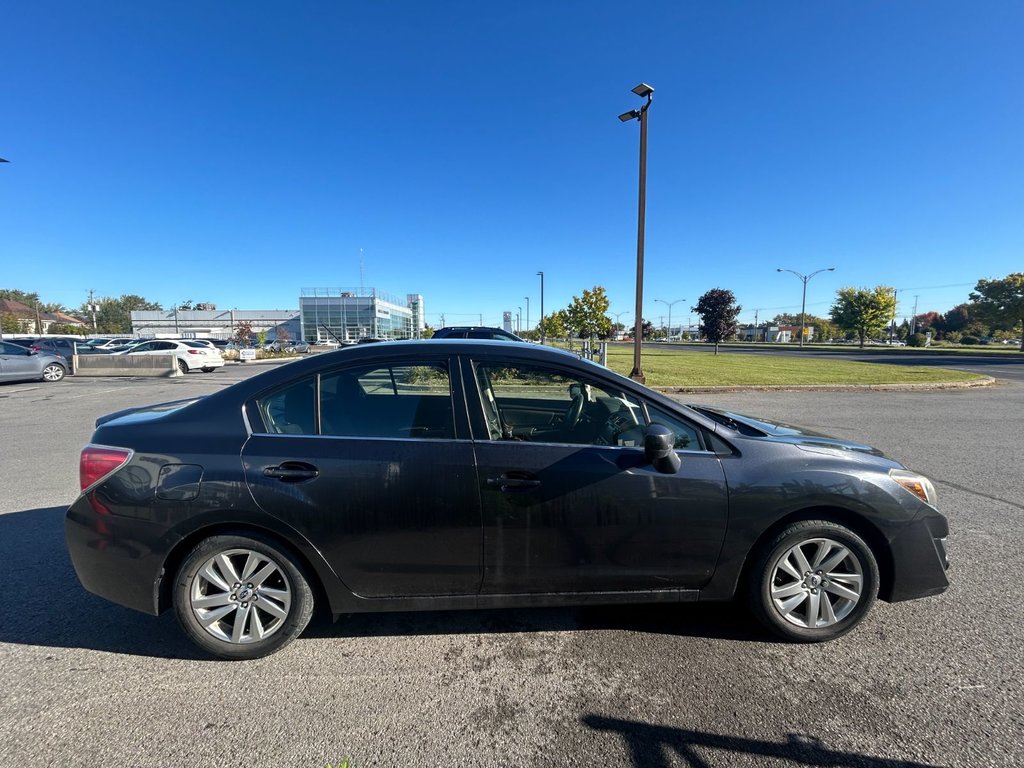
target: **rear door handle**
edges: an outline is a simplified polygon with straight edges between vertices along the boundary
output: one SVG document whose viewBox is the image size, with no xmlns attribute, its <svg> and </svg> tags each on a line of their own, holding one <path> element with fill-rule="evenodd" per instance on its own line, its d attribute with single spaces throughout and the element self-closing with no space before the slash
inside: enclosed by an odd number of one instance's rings
<svg viewBox="0 0 1024 768">
<path fill-rule="evenodd" d="M 516 490 L 527 490 L 541 486 L 541 481 L 532 477 L 519 475 L 519 472 L 512 475 L 506 473 L 496 478 L 488 478 L 487 481 L 488 486 L 496 488 L 501 491 Z"/>
<path fill-rule="evenodd" d="M 316 478 L 319 474 L 318 468 L 312 465 L 301 462 L 285 462 L 278 466 L 266 468 L 263 474 L 267 477 L 278 479 L 283 482 L 294 483 Z"/>
</svg>

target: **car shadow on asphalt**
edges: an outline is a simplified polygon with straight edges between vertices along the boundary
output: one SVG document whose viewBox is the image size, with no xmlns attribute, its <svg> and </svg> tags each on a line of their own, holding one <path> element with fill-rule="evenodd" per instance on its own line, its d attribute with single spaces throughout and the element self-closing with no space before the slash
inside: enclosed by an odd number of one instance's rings
<svg viewBox="0 0 1024 768">
<path fill-rule="evenodd" d="M 118 653 L 176 659 L 208 659 L 182 635 L 170 611 L 159 617 L 149 616 L 111 603 L 87 592 L 79 582 L 69 558 L 64 539 L 64 507 L 50 507 L 0 515 L 0 577 L 6 588 L 0 611 L 0 642 L 51 647 L 83 648 Z"/>
<path fill-rule="evenodd" d="M 754 757 L 758 765 L 784 763 L 788 765 L 829 766 L 857 768 L 935 768 L 929 764 L 896 759 L 872 757 L 858 752 L 847 752 L 829 748 L 816 737 L 800 734 L 788 734 L 785 742 L 769 741 L 652 724 L 588 714 L 582 718 L 582 724 L 595 731 L 619 734 L 635 768 L 666 768 L 670 765 L 684 765 L 693 768 L 710 768 L 735 764 L 737 755 Z"/>
<path fill-rule="evenodd" d="M 77 647 L 116 653 L 176 659 L 207 659 L 181 634 L 171 611 L 157 618 L 125 608 L 88 593 L 78 581 L 64 543 L 64 507 L 48 507 L 0 515 L 0 575 L 6 590 L 0 619 L 0 642 L 51 647 Z M 374 613 L 346 615 L 335 623 L 325 616 L 316 618 L 303 637 L 327 638 L 469 634 L 491 634 L 560 631 L 611 630 L 759 642 L 771 640 L 746 612 L 733 604 L 662 604 L 639 605 Z"/>
</svg>

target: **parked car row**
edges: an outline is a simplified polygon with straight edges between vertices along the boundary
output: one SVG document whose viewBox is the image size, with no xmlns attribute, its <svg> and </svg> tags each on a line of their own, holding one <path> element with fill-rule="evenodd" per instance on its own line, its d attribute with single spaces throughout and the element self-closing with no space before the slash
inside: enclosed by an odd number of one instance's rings
<svg viewBox="0 0 1024 768">
<path fill-rule="evenodd" d="M 58 382 L 66 376 L 68 369 L 67 359 L 59 355 L 32 349 L 8 341 L 0 341 L 0 381 L 42 380 L 48 382 Z"/>
</svg>

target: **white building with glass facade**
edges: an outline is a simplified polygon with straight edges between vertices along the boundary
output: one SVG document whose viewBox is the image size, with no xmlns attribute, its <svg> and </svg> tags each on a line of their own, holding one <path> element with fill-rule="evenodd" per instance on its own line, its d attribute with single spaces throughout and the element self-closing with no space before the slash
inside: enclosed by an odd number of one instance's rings
<svg viewBox="0 0 1024 768">
<path fill-rule="evenodd" d="M 309 342 L 337 341 L 343 343 L 353 343 L 366 338 L 395 340 L 421 338 L 425 323 L 423 296 L 409 293 L 404 300 L 373 288 L 307 288 L 302 290 L 300 300 L 301 333 L 303 339 Z"/>
</svg>

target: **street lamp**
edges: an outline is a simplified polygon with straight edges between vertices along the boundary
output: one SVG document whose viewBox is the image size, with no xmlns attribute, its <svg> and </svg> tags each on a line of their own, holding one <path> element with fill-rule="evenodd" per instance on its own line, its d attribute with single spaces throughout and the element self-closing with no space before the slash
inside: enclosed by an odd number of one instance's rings
<svg viewBox="0 0 1024 768">
<path fill-rule="evenodd" d="M 524 297 L 527 305 L 526 318 L 526 326 L 528 331 L 530 328 L 530 298 L 528 296 Z"/>
<path fill-rule="evenodd" d="M 794 270 L 781 268 L 777 268 L 777 272 L 790 272 L 799 278 L 803 284 L 803 293 L 801 315 L 801 320 L 799 345 L 802 349 L 804 345 L 805 323 L 805 313 L 807 284 L 811 278 L 822 272 L 829 271 L 836 271 L 834 267 L 820 269 L 807 275 L 802 274 Z"/>
<path fill-rule="evenodd" d="M 655 299 L 656 303 L 657 302 L 665 303 L 669 308 L 669 312 L 668 316 L 669 320 L 668 325 L 668 336 L 671 341 L 672 334 L 672 325 L 671 318 L 672 306 L 677 303 L 685 302 L 687 300 L 685 298 L 683 299 L 675 300 L 670 302 L 665 300 Z"/>
<path fill-rule="evenodd" d="M 640 124 L 638 218 L 636 296 L 634 339 L 634 363 L 630 378 L 640 383 L 645 383 L 645 377 L 641 368 L 643 276 L 646 193 L 647 125 L 647 113 L 652 101 L 653 88 L 645 83 L 641 83 L 631 90 L 636 95 L 647 100 L 641 108 L 628 111 L 619 115 L 620 121 L 627 122 L 636 119 Z"/>
<path fill-rule="evenodd" d="M 522 307 L 517 307 L 517 316 L 516 314 L 517 322 L 517 334 L 522 332 L 521 331 Z"/>
<path fill-rule="evenodd" d="M 544 272 L 539 270 L 536 274 L 540 277 L 540 305 L 541 319 L 540 324 L 541 344 L 545 344 L 544 307 Z"/>
</svg>

